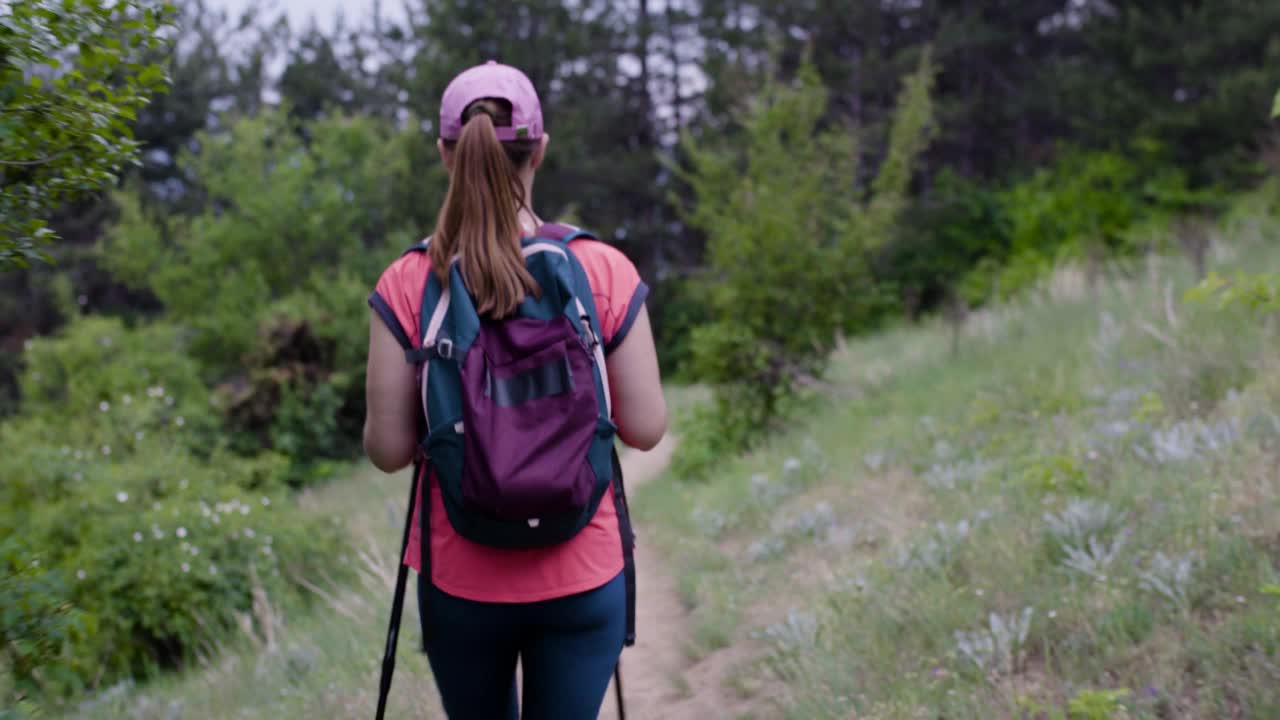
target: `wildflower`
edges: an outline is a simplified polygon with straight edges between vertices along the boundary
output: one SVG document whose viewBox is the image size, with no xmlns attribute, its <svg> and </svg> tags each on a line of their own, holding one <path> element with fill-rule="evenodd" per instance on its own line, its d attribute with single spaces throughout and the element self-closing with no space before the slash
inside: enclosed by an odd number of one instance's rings
<svg viewBox="0 0 1280 720">
<path fill-rule="evenodd" d="M 183 573 L 188 573 L 190 570 L 190 566 L 189 564 L 185 562 L 181 564 L 181 568 Z"/>
<path fill-rule="evenodd" d="M 120 491 L 116 494 L 116 498 L 119 503 L 125 503 L 128 501 L 129 497 L 128 493 L 124 491 Z"/>
<path fill-rule="evenodd" d="M 182 428 L 185 424 L 185 420 L 182 416 L 178 416 L 175 420 L 175 425 Z"/>
<path fill-rule="evenodd" d="M 103 445 L 101 448 L 102 455 L 106 456 L 110 456 L 111 452 L 111 447 L 108 445 Z"/>
<path fill-rule="evenodd" d="M 73 479 L 77 482 L 81 482 L 83 479 L 83 475 L 82 473 L 77 471 L 77 472 L 73 474 Z"/>
<path fill-rule="evenodd" d="M 158 526 L 153 524 L 152 529 L 152 533 L 154 538 L 159 540 L 164 538 L 165 534 Z"/>
<path fill-rule="evenodd" d="M 198 547 L 192 545 L 189 551 L 193 557 L 198 556 L 200 552 Z"/>
<path fill-rule="evenodd" d="M 209 573 L 212 575 L 216 575 L 218 572 L 217 566 L 213 564 L 210 564 L 209 569 Z"/>
<path fill-rule="evenodd" d="M 262 553 L 267 556 L 272 556 L 272 548 L 269 546 L 263 546 L 261 550 Z"/>
<path fill-rule="evenodd" d="M 158 512 L 162 510 L 162 504 L 156 501 L 153 505 L 153 510 L 154 510 Z"/>
<path fill-rule="evenodd" d="M 187 478 L 180 479 L 179 485 L 180 489 L 187 489 L 189 482 Z"/>
<path fill-rule="evenodd" d="M 165 402 L 166 406 L 172 406 L 174 403 L 174 398 L 171 396 L 166 396 L 165 398 Z"/>
<path fill-rule="evenodd" d="M 132 397 L 126 393 L 122 399 L 123 404 L 127 406 L 132 404 Z"/>
<path fill-rule="evenodd" d="M 211 518 L 212 522 L 216 524 L 220 523 L 220 516 L 216 513 L 211 516 Z"/>
<path fill-rule="evenodd" d="M 799 459 L 793 457 L 789 457 L 784 461 L 783 468 L 784 472 L 793 472 L 801 468 L 801 463 Z"/>
<path fill-rule="evenodd" d="M 240 506 L 240 513 L 243 515 L 248 515 L 250 512 L 250 506 L 246 505 Z"/>
<path fill-rule="evenodd" d="M 62 455 L 66 455 L 70 454 L 71 450 L 68 446 L 64 445 L 61 449 L 61 453 Z"/>
<path fill-rule="evenodd" d="M 1242 605 L 1247 603 L 1246 598 L 1242 596 L 1238 596 L 1235 598 L 1237 602 L 1238 603 Z"/>
<path fill-rule="evenodd" d="M 110 409 L 110 405 L 108 401 L 103 401 L 99 403 L 99 408 L 101 412 L 108 412 Z"/>
<path fill-rule="evenodd" d="M 268 545 L 271 545 L 273 540 L 272 536 L 268 535 L 264 537 L 264 543 Z"/>
<path fill-rule="evenodd" d="M 140 442 L 144 439 L 145 435 L 144 431 L 137 431 L 135 434 L 135 440 Z"/>
<path fill-rule="evenodd" d="M 143 538 L 143 534 L 140 532 L 136 532 L 132 535 L 135 542 L 142 542 Z"/>
<path fill-rule="evenodd" d="M 255 531 L 251 528 L 244 528 L 243 533 L 245 537 L 251 539 L 255 537 Z"/>
<path fill-rule="evenodd" d="M 1051 619 L 1056 619 L 1056 618 L 1058 614 L 1056 610 L 1053 610 L 1049 611 L 1048 616 Z"/>
<path fill-rule="evenodd" d="M 185 538 L 187 535 L 187 531 L 185 527 L 179 526 L 176 531 L 176 536 L 179 538 Z"/>
<path fill-rule="evenodd" d="M 264 507 L 268 507 L 270 504 L 270 499 L 266 497 L 261 498 L 261 503 Z"/>
<path fill-rule="evenodd" d="M 87 578 L 87 573 L 83 569 L 79 569 L 76 574 L 79 580 L 83 580 Z"/>
<path fill-rule="evenodd" d="M 74 454 L 74 459 L 79 460 L 83 458 L 83 452 L 80 450 L 76 450 Z"/>
</svg>

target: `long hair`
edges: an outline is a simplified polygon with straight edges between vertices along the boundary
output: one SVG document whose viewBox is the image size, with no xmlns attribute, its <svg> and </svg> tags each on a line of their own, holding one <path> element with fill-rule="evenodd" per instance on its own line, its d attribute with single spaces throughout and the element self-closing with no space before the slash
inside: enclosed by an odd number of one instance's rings
<svg viewBox="0 0 1280 720">
<path fill-rule="evenodd" d="M 520 173 L 533 154 L 537 141 L 500 142 L 494 125 L 511 123 L 510 105 L 498 100 L 478 100 L 467 108 L 463 115 L 464 127 L 458 141 L 447 144 L 454 153 L 454 165 L 449 185 L 429 247 L 433 270 L 447 288 L 450 264 L 457 256 L 464 281 L 475 302 L 478 313 L 500 318 L 512 314 L 527 295 L 538 295 L 539 287 L 526 268 L 519 241 L 521 234 L 518 211 L 528 205 Z"/>
</svg>

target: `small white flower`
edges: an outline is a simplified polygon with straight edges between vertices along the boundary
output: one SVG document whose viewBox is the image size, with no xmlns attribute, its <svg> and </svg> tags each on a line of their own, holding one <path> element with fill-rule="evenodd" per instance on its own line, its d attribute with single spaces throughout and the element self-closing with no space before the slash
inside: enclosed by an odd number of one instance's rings
<svg viewBox="0 0 1280 720">
<path fill-rule="evenodd" d="M 185 424 L 185 420 L 182 416 L 178 416 L 175 420 L 175 425 L 182 428 Z"/>
<path fill-rule="evenodd" d="M 240 513 L 243 515 L 248 515 L 250 512 L 250 506 L 246 505 L 240 507 Z"/>
<path fill-rule="evenodd" d="M 127 406 L 132 404 L 132 397 L 126 393 L 122 399 L 123 404 Z"/>
<path fill-rule="evenodd" d="M 38 559 L 33 559 L 31 562 L 31 566 L 34 567 L 39 567 L 40 563 Z"/>
<path fill-rule="evenodd" d="M 217 514 L 213 514 L 211 518 L 212 522 L 216 524 L 220 523 L 220 516 Z"/>
<path fill-rule="evenodd" d="M 218 572 L 217 566 L 213 564 L 210 564 L 209 569 L 209 573 L 212 575 L 216 575 Z"/>
<path fill-rule="evenodd" d="M 985 593 L 983 592 L 985 591 L 980 588 L 979 589 L 975 589 L 975 595 L 978 597 L 983 597 Z"/>
<path fill-rule="evenodd" d="M 87 573 L 83 569 L 79 569 L 76 574 L 78 579 L 83 580 L 87 578 Z"/>
<path fill-rule="evenodd" d="M 135 440 L 140 442 L 144 439 L 145 435 L 145 431 L 137 431 L 135 434 Z"/>
<path fill-rule="evenodd" d="M 165 398 L 165 402 L 166 406 L 172 406 L 174 403 L 174 398 L 171 396 L 166 396 Z"/>
<path fill-rule="evenodd" d="M 273 539 L 271 535 L 268 535 L 264 537 L 264 543 L 268 545 L 272 545 Z"/>
<path fill-rule="evenodd" d="M 189 482 L 187 478 L 182 478 L 179 484 L 180 489 L 185 489 L 189 486 Z"/>
<path fill-rule="evenodd" d="M 1096 460 L 1099 458 L 1099 454 L 1095 451 L 1090 451 L 1088 454 L 1088 458 L 1091 460 Z"/>
<path fill-rule="evenodd" d="M 192 546 L 189 551 L 192 556 L 198 556 L 200 552 L 198 547 L 194 546 Z"/>
<path fill-rule="evenodd" d="M 101 448 L 101 453 L 105 456 L 110 456 L 111 452 L 111 449 L 109 445 L 103 445 Z"/>
<path fill-rule="evenodd" d="M 268 556 L 272 556 L 272 548 L 269 546 L 263 546 L 261 550 L 264 555 Z"/>
<path fill-rule="evenodd" d="M 784 460 L 783 469 L 786 472 L 793 472 L 801 467 L 801 460 L 791 457 Z"/>
<path fill-rule="evenodd" d="M 77 471 L 77 472 L 73 474 L 73 479 L 78 482 L 81 482 L 83 479 L 83 475 L 82 473 Z"/>
<path fill-rule="evenodd" d="M 1237 603 L 1238 603 L 1242 605 L 1247 603 L 1246 598 L 1242 596 L 1237 596 L 1236 599 Z"/>
<path fill-rule="evenodd" d="M 79 450 L 76 450 L 74 454 L 74 458 L 78 460 L 82 459 L 83 457 L 83 451 Z"/>
<path fill-rule="evenodd" d="M 135 542 L 142 542 L 143 538 L 143 533 L 140 532 L 136 532 L 132 535 Z"/>
<path fill-rule="evenodd" d="M 26 340 L 23 344 L 24 350 L 29 352 L 34 346 L 33 340 Z"/>
<path fill-rule="evenodd" d="M 66 455 L 70 454 L 71 450 L 68 446 L 64 445 L 61 449 L 61 453 L 62 455 Z"/>
<path fill-rule="evenodd" d="M 153 503 L 153 510 L 157 511 L 158 512 L 162 510 L 162 504 L 158 502 L 154 502 L 156 503 Z"/>
<path fill-rule="evenodd" d="M 185 527 L 179 526 L 176 531 L 176 536 L 179 538 L 185 538 L 187 535 L 187 531 Z"/>
<path fill-rule="evenodd" d="M 245 537 L 251 539 L 255 537 L 255 531 L 251 528 L 244 528 L 243 533 Z"/>
<path fill-rule="evenodd" d="M 103 401 L 99 403 L 99 408 L 101 412 L 108 412 L 110 409 L 110 405 L 108 401 Z"/>
<path fill-rule="evenodd" d="M 189 564 L 185 562 L 181 564 L 181 568 L 183 573 L 188 573 L 190 570 L 190 566 Z"/>
<path fill-rule="evenodd" d="M 270 504 L 270 499 L 266 497 L 261 498 L 261 503 L 264 507 L 268 507 Z"/>
<path fill-rule="evenodd" d="M 128 501 L 129 497 L 128 493 L 124 491 L 120 491 L 116 494 L 116 498 L 119 503 L 125 503 Z"/>
<path fill-rule="evenodd" d="M 1056 615 L 1058 614 L 1056 610 L 1052 610 L 1047 614 L 1050 619 L 1054 619 L 1058 616 Z"/>
<path fill-rule="evenodd" d="M 153 525 L 152 532 L 154 538 L 158 540 L 165 538 L 165 533 L 157 526 Z"/>
</svg>

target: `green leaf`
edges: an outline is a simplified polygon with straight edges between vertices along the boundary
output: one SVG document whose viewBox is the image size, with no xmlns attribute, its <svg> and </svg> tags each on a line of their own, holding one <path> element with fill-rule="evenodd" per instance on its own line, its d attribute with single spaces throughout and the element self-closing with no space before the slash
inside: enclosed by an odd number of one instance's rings
<svg viewBox="0 0 1280 720">
<path fill-rule="evenodd" d="M 1272 119 L 1280 119 L 1280 91 L 1278 91 L 1275 97 L 1272 110 Z"/>
</svg>

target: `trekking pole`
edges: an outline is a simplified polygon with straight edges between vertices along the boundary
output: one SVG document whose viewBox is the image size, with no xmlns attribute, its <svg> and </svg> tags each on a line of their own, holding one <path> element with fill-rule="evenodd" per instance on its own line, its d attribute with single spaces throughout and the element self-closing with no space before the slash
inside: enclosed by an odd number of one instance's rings
<svg viewBox="0 0 1280 720">
<path fill-rule="evenodd" d="M 415 462 L 400 554 L 397 558 L 399 566 L 381 673 L 380 691 L 376 714 L 377 720 L 383 720 L 385 712 L 394 671 L 405 589 L 409 567 L 403 560 L 409 542 L 419 477 L 419 465 Z"/>
<path fill-rule="evenodd" d="M 617 705 L 617 710 L 618 720 L 625 720 L 625 709 L 623 695 L 622 680 L 622 676 L 620 668 L 620 658 L 615 668 L 615 690 Z"/>
</svg>

